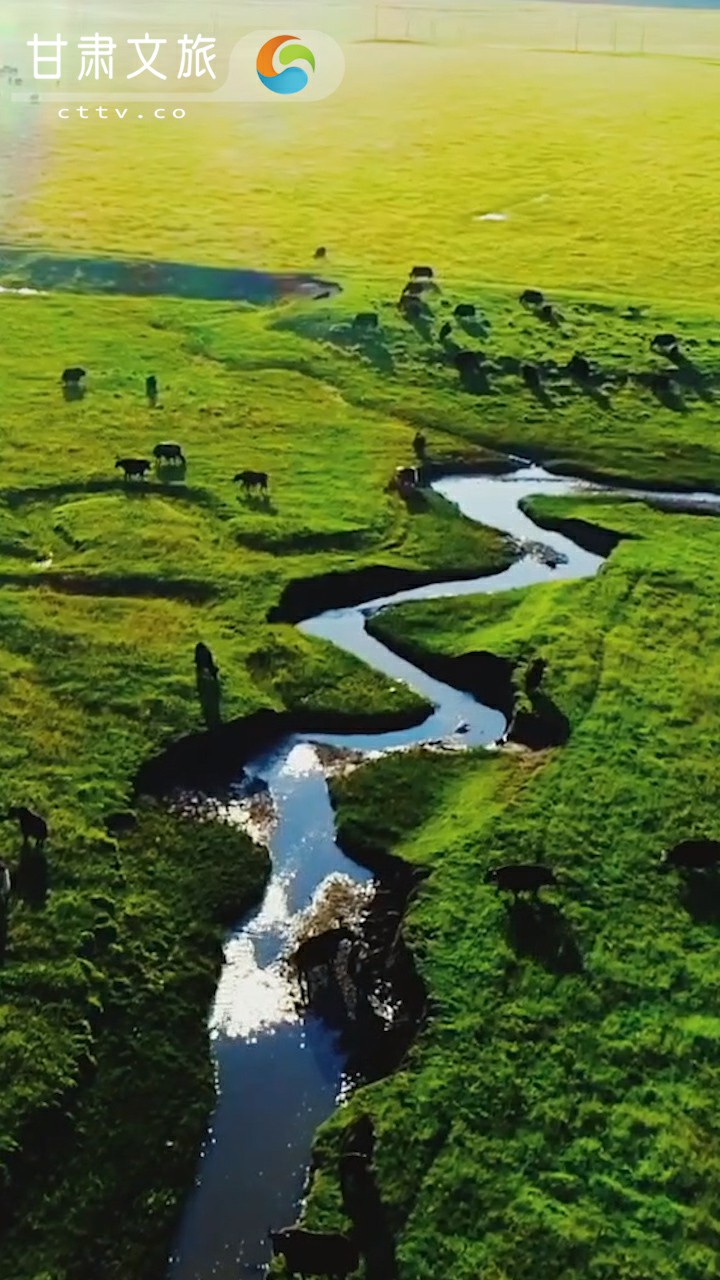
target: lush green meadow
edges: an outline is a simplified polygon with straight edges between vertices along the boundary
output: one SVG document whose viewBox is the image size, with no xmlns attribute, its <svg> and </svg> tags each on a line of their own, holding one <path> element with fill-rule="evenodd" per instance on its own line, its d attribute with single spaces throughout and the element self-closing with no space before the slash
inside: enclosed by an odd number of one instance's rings
<svg viewBox="0 0 720 1280">
<path fill-rule="evenodd" d="M 222 717 L 232 720 L 264 707 L 314 713 L 418 715 L 419 699 L 328 646 L 265 619 L 290 581 L 375 564 L 447 576 L 500 570 L 514 553 L 497 532 L 472 525 L 434 495 L 406 505 L 386 485 L 422 427 L 434 462 L 491 464 L 507 449 L 587 474 L 720 490 L 716 68 L 705 61 L 505 48 L 356 45 L 347 45 L 348 75 L 338 95 L 311 107 L 193 108 L 184 122 L 59 122 L 45 106 L 0 116 L 2 239 L 37 250 L 306 271 L 317 243 L 330 247 L 324 272 L 344 286 L 338 299 L 260 309 L 241 304 L 93 296 L 0 297 L 0 752 L 3 804 L 26 803 L 49 816 L 50 895 L 45 908 L 14 902 L 0 987 L 0 1280 L 156 1280 L 213 1093 L 203 1020 L 217 970 L 221 921 L 259 893 L 268 868 L 261 850 L 210 825 L 199 840 L 148 810 L 137 835 L 119 845 L 104 833 L 103 814 L 126 803 L 138 766 L 163 745 L 203 726 L 191 656 L 198 639 L 210 645 L 221 669 Z M 546 523 L 568 513 L 631 533 L 596 581 L 393 611 L 380 622 L 389 641 L 455 656 L 482 647 L 515 659 L 546 656 L 548 692 L 572 724 L 568 746 L 543 755 L 402 756 L 363 769 L 335 790 L 345 835 L 391 848 L 434 869 L 408 923 L 435 1013 L 404 1071 L 356 1097 L 346 1117 L 367 1106 L 377 1119 L 379 1182 L 398 1236 L 402 1279 L 561 1280 L 712 1280 L 717 1252 L 717 904 L 714 888 L 654 874 L 658 850 L 693 826 L 713 832 L 719 727 L 716 524 L 590 499 L 537 506 Z M 481 880 L 487 865 L 531 856 L 549 860 L 568 876 L 541 922 L 509 912 Z M 433 263 L 442 287 L 426 324 L 407 325 L 393 306 L 411 264 Z M 157 440 L 180 440 L 188 459 L 187 475 L 154 472 L 145 484 L 122 485 L 115 458 L 148 455 Z M 649 347 L 660 329 L 681 334 L 684 356 L 670 399 L 636 378 L 670 366 Z M 322 1222 L 337 1218 L 333 1125 L 310 1211 Z M 453 344 L 487 353 L 485 386 L 464 391 L 452 361 Z M 560 312 L 554 327 L 519 306 L 516 294 L 528 284 L 545 287 Z M 241 496 L 231 477 L 246 466 L 270 472 L 269 501 Z M 438 341 L 449 304 L 470 300 L 479 318 Z M 75 363 L 89 370 L 84 399 L 63 398 L 59 373 Z M 537 396 L 519 375 L 523 360 L 560 367 Z M 587 388 L 561 371 L 577 351 L 603 375 Z M 379 332 L 358 336 L 352 316 L 377 308 Z M 17 860 L 17 834 L 8 824 L 0 853 Z M 156 409 L 142 394 L 148 373 L 161 382 Z M 197 862 L 218 891 L 197 897 Z M 663 14 L 663 33 L 693 17 Z"/>
<path fill-rule="evenodd" d="M 528 1280 L 538 1276 L 682 1280 L 711 1280 L 720 1246 L 717 1075 L 720 891 L 715 877 L 657 874 L 660 850 L 690 834 L 717 834 L 718 777 L 714 762 L 720 741 L 720 624 L 717 601 L 717 526 L 710 518 L 660 516 L 639 505 L 539 499 L 545 517 L 578 516 L 635 535 L 619 547 L 596 581 L 554 584 L 504 594 L 399 606 L 378 619 L 377 634 L 416 652 L 454 655 L 486 648 L 520 662 L 541 654 L 549 664 L 544 687 L 571 720 L 568 746 L 539 758 L 477 752 L 463 758 L 389 757 L 334 784 L 340 831 L 351 847 L 388 848 L 433 870 L 407 920 L 408 935 L 433 999 L 434 1016 L 402 1072 L 361 1094 L 324 1134 L 313 1208 L 317 1222 L 337 1221 L 336 1138 L 362 1109 L 373 1115 L 379 1139 L 376 1156 L 382 1195 L 398 1239 L 401 1276 Z M 563 884 L 538 906 L 512 905 L 482 880 L 489 867 L 530 859 L 555 866 Z"/>
</svg>

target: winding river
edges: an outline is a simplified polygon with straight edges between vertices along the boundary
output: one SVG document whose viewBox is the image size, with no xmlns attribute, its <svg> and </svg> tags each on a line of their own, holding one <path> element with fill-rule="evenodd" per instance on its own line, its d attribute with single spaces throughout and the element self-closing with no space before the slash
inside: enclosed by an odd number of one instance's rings
<svg viewBox="0 0 720 1280">
<path fill-rule="evenodd" d="M 359 884 L 369 884 L 370 874 L 346 858 L 336 843 L 334 817 L 315 742 L 373 752 L 439 739 L 453 739 L 457 745 L 489 745 L 505 732 L 505 717 L 466 694 L 436 680 L 394 654 L 365 631 L 366 616 L 392 602 L 504 590 L 562 578 L 582 578 L 595 574 L 603 561 L 557 533 L 543 535 L 517 505 L 522 498 L 541 493 L 564 495 L 592 487 L 571 478 L 559 478 L 534 465 L 504 476 L 448 478 L 434 484 L 435 489 L 473 519 L 502 530 L 520 540 L 542 541 L 567 558 L 555 568 L 527 556 L 496 576 L 429 585 L 357 606 L 326 612 L 300 625 L 306 634 L 322 638 L 350 652 L 396 681 L 407 683 L 432 704 L 434 710 L 421 726 L 381 734 L 290 736 L 247 766 L 248 779 L 238 789 L 237 806 L 248 804 L 247 793 L 260 790 L 271 800 L 275 815 L 269 840 L 273 871 L 262 905 L 226 937 L 224 963 L 209 1024 L 217 1081 L 217 1102 L 169 1264 L 169 1280 L 245 1280 L 262 1275 L 269 1256 L 266 1231 L 293 1222 L 302 1198 L 314 1133 L 350 1086 L 335 1035 L 313 1016 L 299 1016 L 281 959 L 291 942 L 298 917 L 329 877 L 341 875 Z M 686 495 L 699 504 L 719 501 L 716 494 Z M 461 721 L 468 727 L 461 737 L 455 733 Z"/>
</svg>

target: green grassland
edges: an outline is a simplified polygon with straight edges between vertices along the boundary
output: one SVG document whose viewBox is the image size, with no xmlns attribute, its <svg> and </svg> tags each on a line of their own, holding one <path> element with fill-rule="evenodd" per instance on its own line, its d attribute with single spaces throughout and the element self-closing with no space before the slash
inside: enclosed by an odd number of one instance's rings
<svg viewBox="0 0 720 1280">
<path fill-rule="evenodd" d="M 715 66 L 698 61 L 500 49 L 362 46 L 347 47 L 348 76 L 337 96 L 307 109 L 197 110 L 150 133 L 135 122 L 61 124 L 44 106 L 1 115 L 3 240 L 41 252 L 124 254 L 260 268 L 308 269 L 315 244 L 329 244 L 328 274 L 345 288 L 337 300 L 266 308 L 162 299 L 0 296 L 0 720 L 1 804 L 28 803 L 49 816 L 51 893 L 45 908 L 14 904 L 0 986 L 0 1185 L 3 1197 L 1 1280 L 156 1280 L 213 1092 L 202 1021 L 217 970 L 221 921 L 259 893 L 268 867 L 261 851 L 209 824 L 200 837 L 148 810 L 137 835 L 119 845 L 104 834 L 102 814 L 125 803 L 137 767 L 164 744 L 203 726 L 191 658 L 201 638 L 218 658 L 225 720 L 266 707 L 313 713 L 418 715 L 419 699 L 330 647 L 265 619 L 290 581 L 380 564 L 448 576 L 500 570 L 514 552 L 496 532 L 471 525 L 435 496 L 407 505 L 386 489 L 394 467 L 412 461 L 412 435 L 422 427 L 434 461 L 493 465 L 497 450 L 517 450 L 586 474 L 719 490 Z M 631 533 L 596 581 L 392 612 L 380 624 L 419 650 L 547 656 L 549 693 L 572 723 L 568 747 L 533 759 L 474 753 L 450 760 L 413 754 L 365 768 L 337 790 L 341 828 L 435 868 L 408 926 L 438 1013 L 403 1072 L 356 1097 L 378 1120 L 380 1181 L 399 1237 L 404 1280 L 570 1278 L 710 1280 L 716 1248 L 716 900 L 649 871 L 658 849 L 693 823 L 712 826 L 718 729 L 715 525 L 589 499 L 537 507 L 546 522 L 568 513 Z M 481 884 L 485 866 L 532 852 L 572 875 L 551 919 L 558 953 Z M 475 301 L 483 322 L 454 332 L 456 343 L 488 353 L 488 389 L 466 393 L 436 336 L 456 301 Z M 557 376 L 542 401 L 521 383 L 519 360 L 564 362 L 578 350 L 609 374 L 606 398 Z M 115 457 L 146 454 L 161 439 L 179 439 L 188 458 L 187 476 L 123 487 Z M 687 362 L 671 405 L 620 373 L 666 368 L 648 341 L 665 328 L 681 333 Z M 432 261 L 444 288 L 427 325 L 407 326 L 393 306 L 411 263 Z M 311 1211 L 322 1221 L 337 1215 L 332 1125 Z M 518 289 L 546 287 L 562 314 L 555 329 L 518 307 Z M 269 503 L 240 497 L 231 476 L 246 466 L 271 473 Z M 86 398 L 66 403 L 58 375 L 76 362 L 89 370 Z M 380 332 L 359 338 L 351 317 L 377 308 Z M 152 411 L 141 393 L 148 373 L 160 378 L 160 406 Z M 206 902 L 197 887 L 198 862 L 217 889 Z M 16 860 L 16 833 L 8 825 L 0 852 Z M 509 213 L 505 223 L 474 221 L 495 209 Z"/>
<path fill-rule="evenodd" d="M 400 1275 L 528 1279 L 537 1275 L 709 1280 L 716 1270 L 720 1181 L 716 1137 L 720 1120 L 716 1096 L 720 896 L 714 879 L 657 874 L 659 851 L 688 833 L 717 832 L 718 781 L 714 761 L 720 739 L 720 625 L 717 609 L 717 526 L 710 518 L 660 516 L 642 504 L 537 499 L 545 517 L 580 516 L 635 536 L 618 548 L 595 581 L 555 584 L 497 595 L 399 606 L 381 615 L 377 630 L 389 642 L 450 655 L 488 648 L 517 661 L 539 653 L 548 661 L 546 688 L 572 722 L 569 744 L 535 759 L 477 752 L 463 758 L 389 757 L 333 784 L 340 832 L 352 847 L 388 848 L 433 870 L 408 918 L 408 935 L 435 1003 L 431 1024 L 400 1074 L 363 1092 L 324 1132 L 313 1208 L 318 1222 L 337 1220 L 336 1145 L 342 1127 L 364 1108 L 374 1116 L 379 1137 L 376 1160 L 384 1200 L 399 1238 Z M 511 907 L 482 879 L 489 866 L 529 859 L 555 866 L 566 887 L 548 893 L 541 911 Z"/>
<path fill-rule="evenodd" d="M 265 618 L 289 581 L 333 570 L 380 564 L 441 574 L 497 571 L 514 553 L 496 532 L 472 525 L 439 499 L 406 504 L 386 489 L 394 466 L 411 460 L 413 432 L 423 426 L 433 459 L 494 465 L 493 447 L 526 447 L 562 465 L 687 485 L 716 484 L 714 324 L 710 313 L 655 310 L 628 320 L 622 303 L 597 309 L 583 296 L 564 302 L 562 328 L 550 329 L 520 308 L 513 293 L 476 288 L 472 295 L 487 324 L 462 338 L 494 359 L 490 395 L 464 393 L 433 336 L 446 310 L 436 297 L 430 332 L 407 325 L 384 300 L 379 334 L 357 340 L 349 322 L 369 295 L 352 289 L 331 303 L 266 309 L 173 301 L 57 297 L 1 300 L 8 317 L 0 373 L 7 394 L 1 462 L 2 753 L 5 800 L 31 803 L 51 818 L 51 911 L 14 910 L 0 988 L 12 1031 L 0 1041 L 5 1078 L 11 1080 L 3 1122 L 3 1154 L 15 1213 L 0 1260 L 2 1280 L 94 1274 L 153 1274 L 187 1176 L 208 1102 L 209 1067 L 200 1028 L 217 961 L 217 903 L 190 928 L 192 962 L 158 1071 L 165 1080 L 179 1045 L 192 1046 L 191 1069 L 159 1109 L 156 1081 L 145 1060 L 146 1090 L 133 1100 L 139 1124 L 108 1128 L 115 1088 L 126 1089 L 126 1078 L 102 1070 L 129 1025 L 148 1025 L 147 1055 L 153 1056 L 150 1008 L 157 984 L 170 983 L 184 925 L 167 953 L 167 924 L 187 883 L 151 895 L 141 878 L 117 883 L 116 845 L 102 834 L 102 813 L 124 802 L 133 775 L 148 753 L 203 723 L 193 678 L 192 647 L 202 637 L 221 664 L 223 716 L 230 719 L 266 707 L 314 712 L 417 714 L 419 699 L 331 648 Z M 615 749 L 592 730 L 579 775 L 602 764 L 592 802 L 602 811 L 616 792 L 623 823 L 642 812 L 628 776 L 636 730 L 652 750 L 640 693 L 650 676 L 633 653 L 633 637 L 651 625 L 656 594 L 636 613 L 645 579 L 660 581 L 666 609 L 657 644 L 675 616 L 672 640 L 680 655 L 691 627 L 686 673 L 662 653 L 668 695 L 690 699 L 699 784 L 712 776 L 713 720 L 697 728 L 712 684 L 694 669 L 708 654 L 715 526 L 587 500 L 578 513 L 609 527 L 636 527 L 642 538 L 622 547 L 598 582 L 529 592 L 520 610 L 498 600 L 447 605 L 432 617 L 428 635 L 461 651 L 470 641 L 463 626 L 491 627 L 484 644 L 501 652 L 548 644 L 550 693 L 576 726 L 590 714 L 602 656 L 619 610 L 630 628 L 617 665 L 637 672 L 637 689 L 627 706 L 607 674 L 616 719 L 603 703 L 598 713 Z M 551 409 L 531 396 L 516 373 L 503 372 L 502 358 L 564 358 L 579 346 L 603 368 L 659 366 L 648 339 L 674 317 L 708 397 L 688 393 L 685 412 L 667 407 L 635 384 L 613 393 L 604 411 L 569 379 L 556 381 Z M 452 838 L 466 848 L 465 825 L 504 811 L 503 795 L 513 796 L 513 821 L 541 853 L 547 800 L 534 800 L 528 766 L 475 757 L 437 771 L 459 770 L 450 809 L 429 789 L 439 850 Z M 85 971 L 85 934 L 125 915 L 128 892 L 146 968 L 127 1009 L 99 996 L 133 955 L 130 943 L 114 941 L 111 957 Z M 113 468 L 117 454 L 146 454 L 158 438 L 180 439 L 188 459 L 187 476 L 174 482 L 160 472 L 142 486 L 125 486 Z M 678 775 L 671 707 L 667 771 L 687 800 L 668 790 L 666 804 L 679 833 L 698 808 L 688 757 Z M 58 1159 L 40 1173 L 33 1163 L 36 1136 L 55 1106 L 65 1117 Z M 269 469 L 269 503 L 240 497 L 231 476 L 244 465 Z M 422 1257 L 454 1246 L 415 1232 L 407 1219 L 408 1275 L 427 1275 Z M 572 828 L 572 871 L 594 893 L 597 857 L 580 860 L 591 818 Z M 60 391 L 59 370 L 77 359 L 89 370 L 87 396 L 67 403 Z M 144 1108 L 153 1113 L 154 1151 L 177 1141 L 177 1163 L 164 1173 L 142 1142 Z M 107 1237 L 96 1225 L 109 1204 L 134 1217 L 132 1233 Z M 247 847 L 239 864 L 246 896 L 261 883 L 265 864 Z M 634 820 L 627 854 L 619 844 L 616 873 L 628 904 L 626 857 L 637 858 Z M 161 378 L 160 408 L 150 409 L 141 392 L 151 369 Z M 459 910 L 439 889 L 431 931 Z M 51 956 L 58 999 L 51 1007 L 41 997 Z M 387 1087 L 425 1090 L 425 1068 Z M 120 1159 L 134 1171 L 122 1197 L 113 1171 Z M 441 1008 L 451 980 L 427 969 Z M 566 774 L 564 754 L 537 776 L 539 781 Z M 630 591 L 623 567 L 636 555 L 640 586 Z M 466 1052 L 449 1032 L 448 1072 Z M 492 949 L 490 970 L 504 973 L 505 945 Z M 397 1213 L 407 1215 L 420 1184 L 410 1183 Z M 596 1043 L 590 1006 L 584 1012 L 588 1045 Z M 67 889 L 76 905 L 56 921 Z M 474 1025 L 475 1011 L 462 1006 L 461 1025 Z M 18 1075 L 16 1063 L 29 1059 L 38 1070 Z M 194 1089 L 187 1126 L 177 1123 Z M 494 911 L 483 889 L 477 911 Z M 661 837 L 649 827 L 645 851 Z M 500 1007 L 503 985 L 488 988 Z M 518 1232 L 520 1255 L 532 1236 Z M 575 805 L 571 771 L 566 805 Z"/>
<path fill-rule="evenodd" d="M 709 58 L 627 57 L 534 48 L 525 5 L 518 8 L 513 49 L 500 47 L 492 32 L 494 11 L 507 39 L 509 5 L 487 6 L 487 26 L 464 47 L 437 47 L 422 43 L 345 43 L 346 76 L 337 93 L 319 103 L 277 102 L 227 107 L 190 104 L 185 121 L 57 120 L 55 106 L 16 106 L 4 112 L 2 191 L 3 241 L 34 246 L 273 269 L 310 267 L 316 244 L 329 246 L 329 269 L 347 279 L 391 282 L 412 261 L 436 263 L 451 281 L 478 281 L 621 293 L 629 303 L 668 298 L 718 302 L 718 229 L 714 214 L 720 162 L 715 110 L 717 67 Z M 666 30 L 668 53 L 681 47 L 696 16 L 686 12 L 644 16 Z M 343 39 L 339 7 L 325 15 L 326 27 Z M 703 31 L 714 26 L 720 47 L 720 18 L 702 14 Z M 492 211 L 508 214 L 505 223 L 481 222 L 477 218 Z M 546 26 L 560 20 L 552 5 Z M 78 91 L 69 78 L 62 88 Z"/>
</svg>

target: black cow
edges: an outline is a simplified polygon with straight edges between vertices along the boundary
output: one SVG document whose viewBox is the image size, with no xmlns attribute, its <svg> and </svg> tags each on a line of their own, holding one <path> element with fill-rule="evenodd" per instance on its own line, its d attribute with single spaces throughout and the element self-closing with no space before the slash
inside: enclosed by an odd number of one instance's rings
<svg viewBox="0 0 720 1280">
<path fill-rule="evenodd" d="M 151 469 L 151 463 L 148 459 L 125 458 L 116 459 L 115 468 L 122 469 L 126 480 L 132 477 L 143 479 L 148 471 Z"/>
<path fill-rule="evenodd" d="M 680 842 L 670 849 L 664 851 L 660 865 L 665 868 L 675 867 L 687 869 L 705 870 L 715 866 L 720 862 L 720 842 L 707 839 L 691 839 Z"/>
<path fill-rule="evenodd" d="M 213 679 L 217 679 L 219 672 L 214 660 L 211 650 L 202 642 L 198 642 L 195 647 L 194 660 L 197 670 L 205 672 L 210 675 Z"/>
<path fill-rule="evenodd" d="M 466 303 L 458 303 L 454 309 L 454 315 L 458 318 L 474 318 L 476 314 L 476 308 L 474 304 Z"/>
<path fill-rule="evenodd" d="M 415 488 L 419 481 L 418 469 L 411 467 L 403 466 L 396 468 L 394 476 L 394 486 L 400 494 L 407 495 Z"/>
<path fill-rule="evenodd" d="M 532 307 L 538 307 L 543 305 L 545 300 L 544 295 L 541 291 L 533 289 L 526 289 L 520 296 L 520 303 L 525 306 Z"/>
<path fill-rule="evenodd" d="M 675 334 L 671 333 L 661 333 L 654 336 L 650 343 L 651 348 L 655 350 L 662 351 L 679 346 L 679 340 Z"/>
<path fill-rule="evenodd" d="M 19 823 L 21 833 L 26 844 L 33 838 L 37 848 L 41 848 L 48 836 L 48 825 L 44 818 L 24 806 L 14 806 L 9 808 L 6 815 L 8 819 L 16 819 Z"/>
<path fill-rule="evenodd" d="M 105 827 L 108 832 L 115 835 L 125 833 L 135 829 L 138 822 L 136 814 L 130 810 L 124 810 L 120 811 L 114 811 L 105 815 L 104 822 Z"/>
<path fill-rule="evenodd" d="M 317 1276 L 343 1278 L 358 1268 L 360 1259 L 358 1248 L 350 1238 L 339 1233 L 310 1231 L 299 1228 L 288 1228 L 283 1230 L 268 1233 L 274 1256 L 284 1256 L 287 1271 L 292 1275 L 299 1273 L 302 1277 Z"/>
<path fill-rule="evenodd" d="M 158 384 L 156 376 L 151 375 L 146 378 L 145 384 L 146 394 L 149 399 L 156 399 L 158 392 Z"/>
<path fill-rule="evenodd" d="M 179 444 L 170 442 L 157 443 L 153 450 L 153 456 L 158 460 L 177 462 L 183 465 L 187 462 Z"/>
<path fill-rule="evenodd" d="M 244 489 L 249 491 L 255 487 L 265 492 L 268 487 L 269 478 L 268 473 L 250 470 L 245 470 L 236 474 L 233 478 L 233 483 L 241 483 Z"/>
<path fill-rule="evenodd" d="M 352 322 L 353 328 L 360 329 L 377 329 L 379 324 L 379 319 L 377 313 L 373 312 L 357 313 Z"/>
<path fill-rule="evenodd" d="M 516 864 L 490 869 L 485 876 L 485 882 L 495 884 L 498 889 L 512 892 L 515 897 L 522 892 L 531 892 L 536 895 L 541 887 L 557 885 L 557 879 L 552 869 L 539 864 Z"/>
<path fill-rule="evenodd" d="M 416 280 L 421 279 L 433 279 L 434 275 L 434 271 L 432 267 L 428 266 L 414 266 L 410 273 L 411 278 Z"/>
<path fill-rule="evenodd" d="M 452 326 L 450 322 L 446 320 L 441 327 L 439 333 L 439 341 L 444 342 L 448 338 L 452 331 Z"/>
<path fill-rule="evenodd" d="M 61 380 L 64 385 L 76 385 L 86 376 L 86 372 L 83 368 L 77 367 L 69 367 L 64 370 L 61 376 Z"/>
<path fill-rule="evenodd" d="M 316 260 L 324 259 L 327 255 L 327 250 L 325 246 L 320 246 L 315 249 L 313 257 Z"/>
<path fill-rule="evenodd" d="M 566 367 L 568 373 L 574 378 L 582 382 L 588 382 L 591 377 L 591 367 L 589 361 L 582 355 L 575 353 L 571 358 Z"/>
</svg>

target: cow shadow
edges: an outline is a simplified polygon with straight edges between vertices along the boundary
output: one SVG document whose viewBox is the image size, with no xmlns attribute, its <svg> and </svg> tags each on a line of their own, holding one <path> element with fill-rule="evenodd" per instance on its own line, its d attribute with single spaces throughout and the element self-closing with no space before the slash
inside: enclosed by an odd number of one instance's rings
<svg viewBox="0 0 720 1280">
<path fill-rule="evenodd" d="M 612 407 L 612 403 L 608 394 L 602 385 L 591 380 L 586 380 L 576 377 L 572 377 L 573 384 L 580 393 L 588 397 L 599 408 L 605 411 L 609 411 Z"/>
<path fill-rule="evenodd" d="M 579 974 L 583 971 L 583 959 L 570 925 L 556 905 L 537 899 L 531 901 L 519 899 L 507 905 L 507 938 L 510 946 L 517 956 L 533 959 L 550 971 L 559 975 Z"/>
<path fill-rule="evenodd" d="M 398 1270 L 394 1240 L 387 1211 L 380 1194 L 374 1169 L 364 1157 L 350 1153 L 340 1157 L 340 1176 L 342 1200 L 344 1211 L 353 1224 L 355 1240 L 365 1262 L 364 1277 L 368 1280 L 397 1280 Z"/>
<path fill-rule="evenodd" d="M 676 367 L 682 385 L 687 387 L 696 395 L 705 402 L 711 402 L 715 399 L 710 382 L 706 375 L 679 349 L 668 351 L 668 357 Z"/>
<path fill-rule="evenodd" d="M 47 858 L 42 850 L 34 848 L 28 844 L 24 844 L 21 850 L 20 856 L 13 880 L 16 893 L 21 898 L 32 908 L 39 909 L 44 906 L 47 898 L 49 878 Z"/>
<path fill-rule="evenodd" d="M 469 318 L 455 317 L 455 323 L 458 328 L 465 332 L 468 336 L 482 340 L 486 340 L 490 334 L 490 328 L 489 324 L 481 318 Z"/>
<path fill-rule="evenodd" d="M 158 482 L 164 485 L 181 482 L 185 482 L 187 473 L 187 464 L 183 462 L 170 462 L 158 460 L 155 465 L 155 475 Z"/>
<path fill-rule="evenodd" d="M 353 341 L 353 345 L 357 352 L 379 373 L 394 374 L 395 370 L 395 364 L 391 353 L 376 333 L 371 331 L 359 337 L 355 333 Z"/>
<path fill-rule="evenodd" d="M 484 365 L 475 365 L 475 366 L 463 368 L 459 370 L 460 385 L 465 392 L 475 395 L 492 395 L 493 391 Z"/>
<path fill-rule="evenodd" d="M 674 379 L 663 374 L 653 373 L 641 373 L 633 375 L 636 384 L 649 390 L 658 402 L 666 408 L 676 413 L 685 414 L 689 412 L 679 385 Z"/>
<path fill-rule="evenodd" d="M 423 341 L 429 344 L 434 343 L 433 324 L 434 317 L 431 312 L 423 312 L 418 314 L 411 312 L 404 312 L 404 317 L 409 324 Z"/>
<path fill-rule="evenodd" d="M 222 722 L 221 709 L 221 693 L 219 680 L 208 671 L 199 669 L 196 676 L 196 687 L 202 715 L 207 728 L 211 729 L 219 727 Z"/>
<path fill-rule="evenodd" d="M 268 493 L 256 493 L 246 492 L 239 495 L 238 500 L 244 502 L 244 505 L 253 511 L 264 514 L 277 515 L 277 509 L 273 503 Z"/>
<path fill-rule="evenodd" d="M 68 403 L 80 401 L 84 399 L 86 392 L 86 387 L 79 383 L 63 384 L 62 391 L 63 399 Z"/>
<path fill-rule="evenodd" d="M 535 400 L 545 409 L 551 409 L 555 407 L 555 402 L 545 386 L 541 383 L 530 383 L 524 380 L 524 384 Z"/>
<path fill-rule="evenodd" d="M 667 387 L 653 383 L 651 387 L 652 392 L 656 399 L 666 408 L 679 414 L 686 415 L 689 411 L 681 390 L 677 385 Z"/>
<path fill-rule="evenodd" d="M 720 924 L 720 877 L 716 869 L 710 871 L 688 870 L 683 873 L 679 893 L 680 902 L 695 922 L 701 924 Z"/>
</svg>

